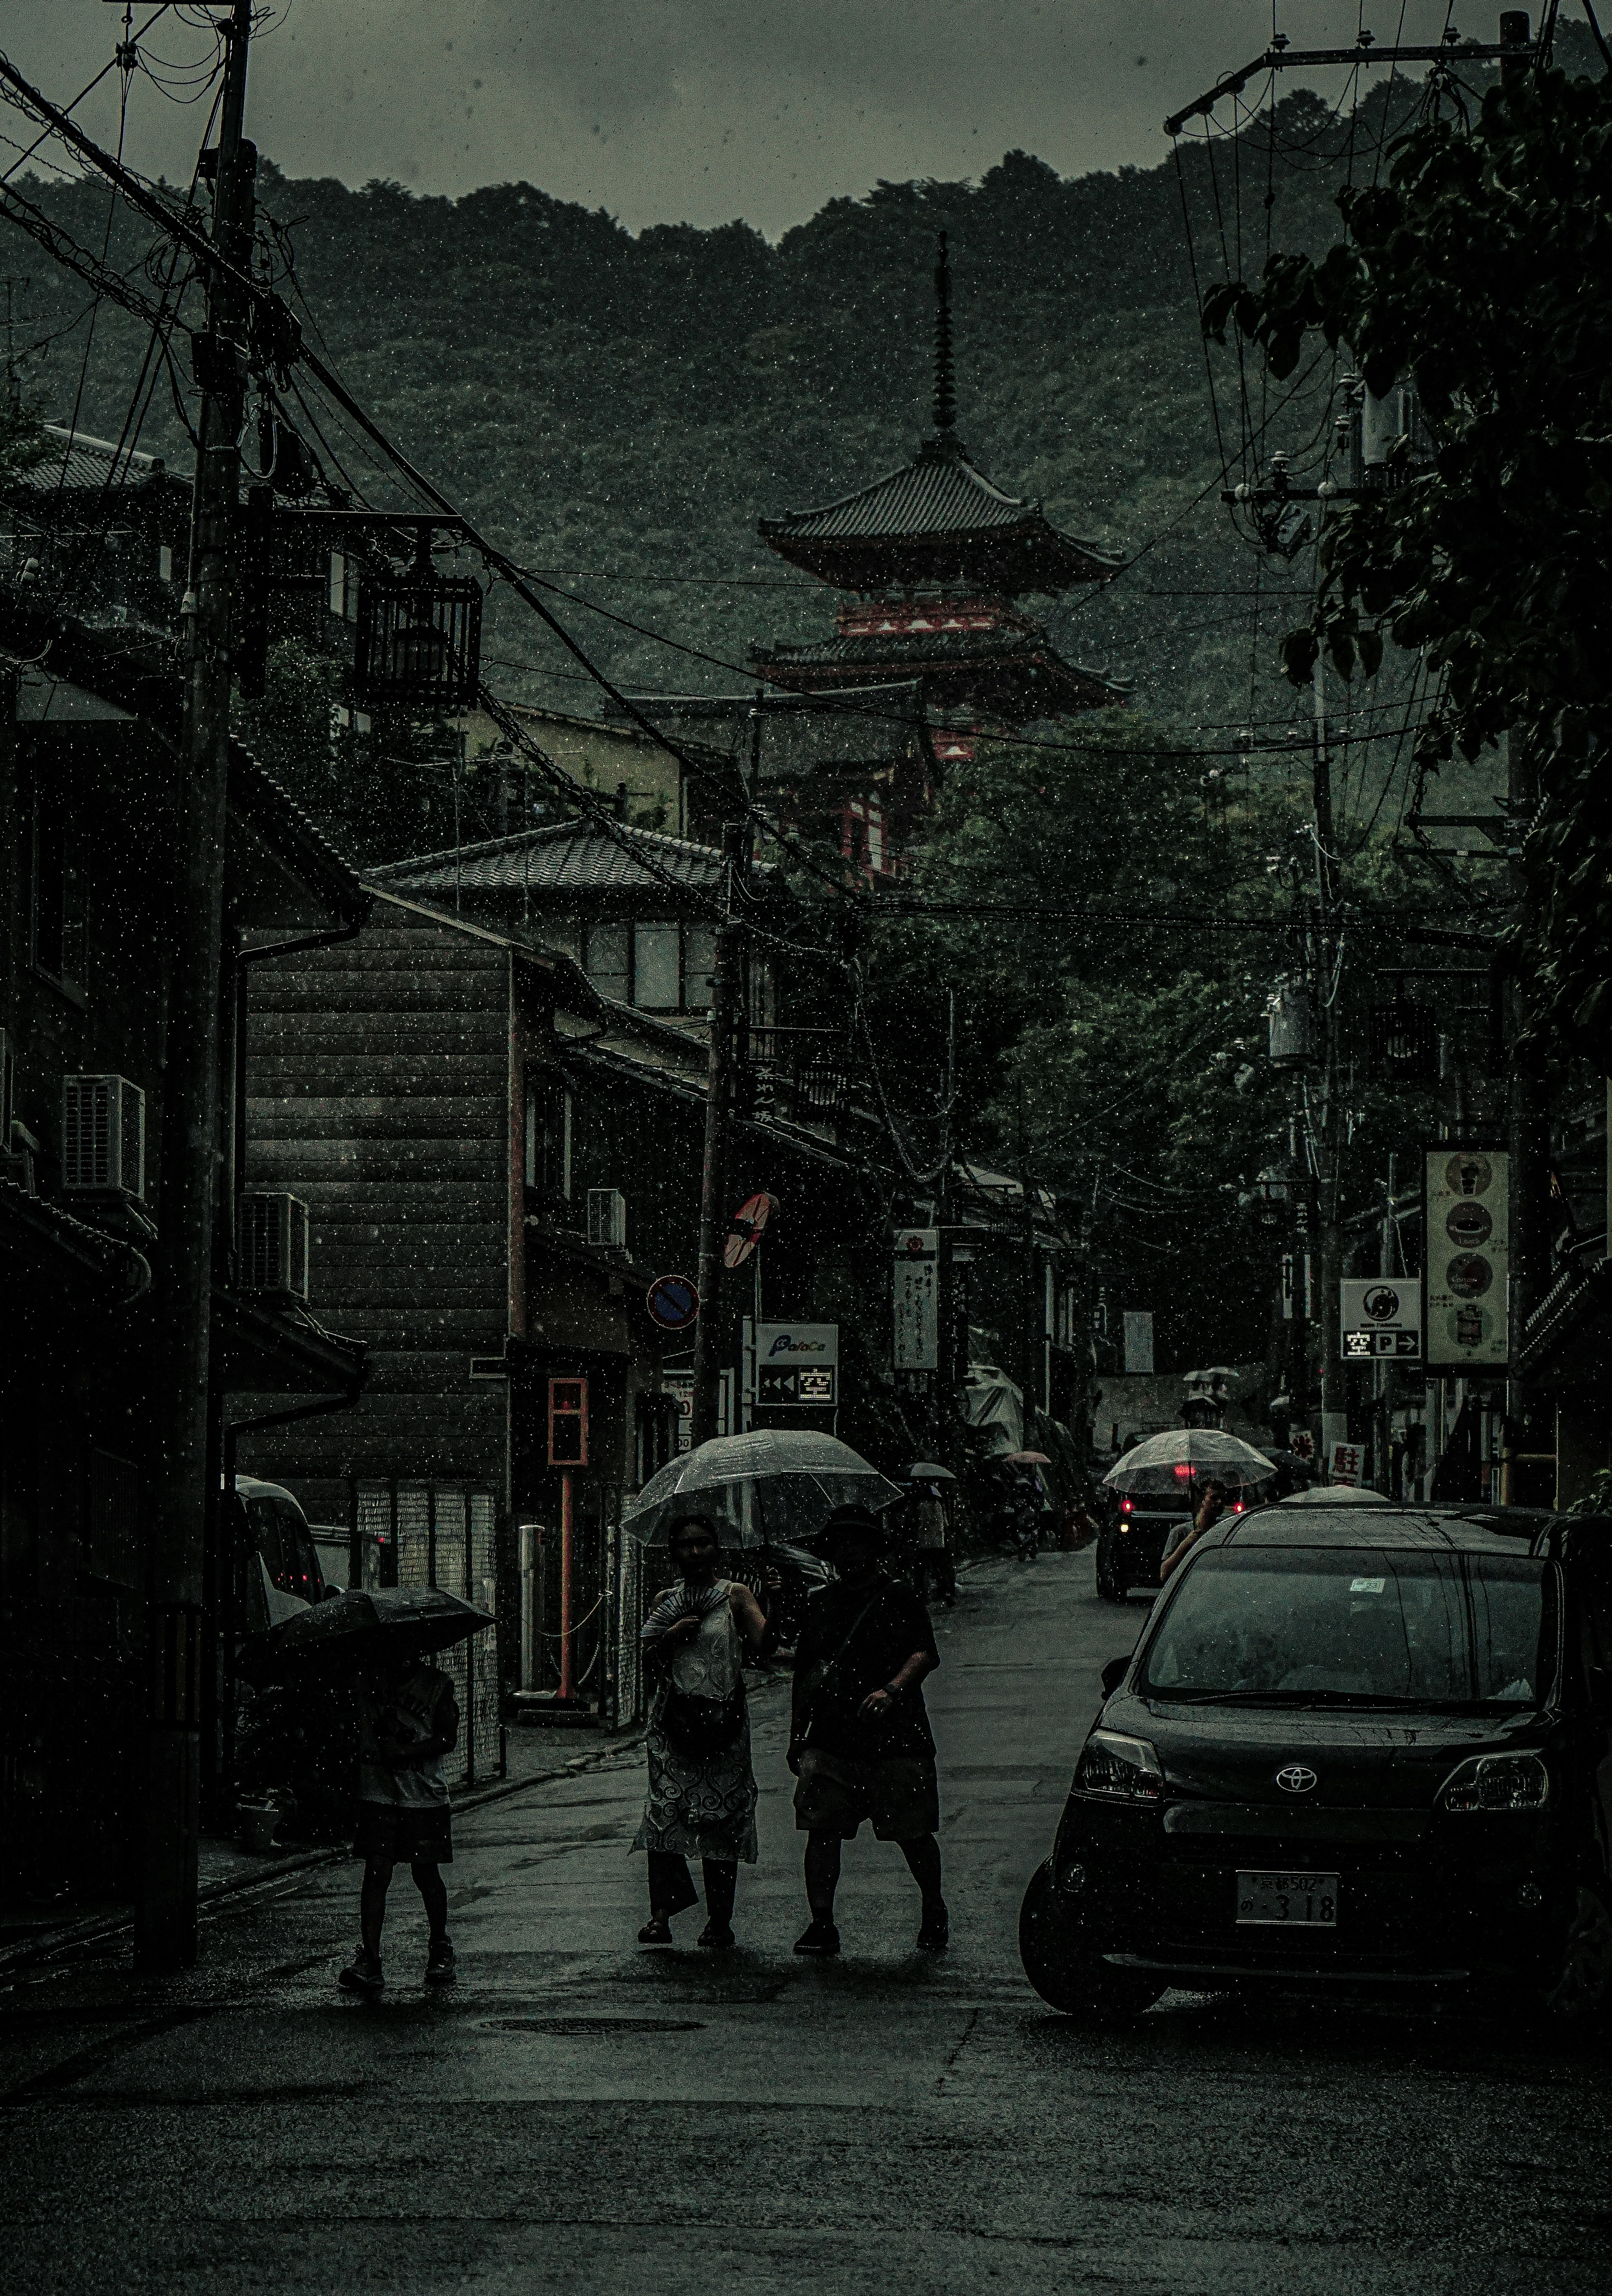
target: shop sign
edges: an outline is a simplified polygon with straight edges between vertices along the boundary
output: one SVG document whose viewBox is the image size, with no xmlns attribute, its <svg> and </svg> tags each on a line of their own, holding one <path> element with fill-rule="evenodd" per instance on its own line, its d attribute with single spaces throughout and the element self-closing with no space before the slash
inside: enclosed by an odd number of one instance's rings
<svg viewBox="0 0 1612 2296">
<path fill-rule="evenodd" d="M 1343 1278 L 1340 1282 L 1340 1345 L 1344 1362 L 1379 1360 L 1419 1361 L 1422 1354 L 1420 1277 Z"/>
<path fill-rule="evenodd" d="M 939 1309 L 938 1262 L 939 1230 L 932 1228 L 896 1230 L 893 1248 L 893 1368 L 899 1373 L 937 1369 Z"/>
<path fill-rule="evenodd" d="M 1428 1368 L 1461 1374 L 1503 1369 L 1510 1360 L 1509 1154 L 1502 1148 L 1445 1142 L 1428 1146 L 1425 1165 L 1425 1357 Z"/>
</svg>

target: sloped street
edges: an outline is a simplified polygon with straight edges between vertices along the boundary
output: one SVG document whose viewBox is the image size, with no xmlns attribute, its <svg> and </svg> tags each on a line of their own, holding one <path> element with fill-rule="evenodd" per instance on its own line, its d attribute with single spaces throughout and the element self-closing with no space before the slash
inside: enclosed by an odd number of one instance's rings
<svg viewBox="0 0 1612 2296">
<path fill-rule="evenodd" d="M 450 1901 L 462 1980 L 441 1999 L 420 1987 L 424 1931 L 404 1875 L 396 1881 L 384 2003 L 344 1997 L 334 1978 L 353 1940 L 358 1866 L 339 1861 L 214 1910 L 200 1969 L 182 1979 L 136 1979 L 125 1940 L 30 1974 L 0 1998 L 8 2281 L 17 2290 L 700 2290 L 741 2275 L 747 2289 L 1092 2289 L 1440 2296 L 1526 2288 L 1534 2296 L 1604 2287 L 1609 2119 L 1603 2068 L 1500 2028 L 1287 2006 L 1258 2014 L 1177 1993 L 1123 2035 L 1085 2035 L 1042 2009 L 1019 1977 L 1013 1933 L 1019 1892 L 1048 1841 L 1102 1662 L 1132 1640 L 1145 1613 L 1098 1602 L 1088 1554 L 977 1568 L 940 1626 L 944 1666 L 933 1683 L 955 1947 L 943 1961 L 913 1954 L 914 1892 L 895 1851 L 864 1842 L 847 1855 L 839 1963 L 804 1964 L 789 1949 L 804 1916 L 782 1756 L 782 1685 L 757 1704 L 763 1863 L 741 1882 L 739 1954 L 717 1962 L 687 1946 L 669 1954 L 637 1948 L 643 1868 L 626 1853 L 640 1796 L 641 1755 L 628 1749 L 470 1814 L 460 1824 Z"/>
</svg>

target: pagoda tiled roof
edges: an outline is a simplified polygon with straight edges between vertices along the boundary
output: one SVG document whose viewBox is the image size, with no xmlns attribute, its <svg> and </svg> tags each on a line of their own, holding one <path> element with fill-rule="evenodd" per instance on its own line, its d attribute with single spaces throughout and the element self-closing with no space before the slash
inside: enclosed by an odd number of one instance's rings
<svg viewBox="0 0 1612 2296">
<path fill-rule="evenodd" d="M 819 507 L 759 521 L 758 532 L 781 557 L 827 581 L 855 589 L 933 578 L 981 581 L 1011 595 L 1031 590 L 1050 593 L 1111 576 L 1124 562 L 1117 554 L 1053 527 L 1037 501 L 1009 496 L 973 465 L 954 432 L 931 435 L 912 462 L 855 493 Z"/>
<path fill-rule="evenodd" d="M 1131 689 L 1098 669 L 1064 660 L 1045 636 L 1009 623 L 991 629 L 961 629 L 875 636 L 838 636 L 814 644 L 757 649 L 753 656 L 759 669 L 785 685 L 884 677 L 923 677 L 925 671 L 945 673 L 948 684 L 977 665 L 994 683 L 1005 676 L 1035 674 L 1045 681 L 1049 701 L 1055 693 L 1084 708 L 1126 701 Z"/>
</svg>

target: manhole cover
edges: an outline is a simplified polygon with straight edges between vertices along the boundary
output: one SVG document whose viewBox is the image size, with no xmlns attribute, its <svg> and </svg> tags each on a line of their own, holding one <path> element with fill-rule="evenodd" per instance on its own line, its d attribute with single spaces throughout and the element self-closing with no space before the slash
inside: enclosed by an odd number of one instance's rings
<svg viewBox="0 0 1612 2296">
<path fill-rule="evenodd" d="M 605 2033 L 677 2033 L 705 2030 L 703 2021 L 677 2021 L 647 2018 L 620 2017 L 557 2016 L 495 2018 L 487 2021 L 489 2029 L 538 2032 L 578 2037 Z"/>
</svg>

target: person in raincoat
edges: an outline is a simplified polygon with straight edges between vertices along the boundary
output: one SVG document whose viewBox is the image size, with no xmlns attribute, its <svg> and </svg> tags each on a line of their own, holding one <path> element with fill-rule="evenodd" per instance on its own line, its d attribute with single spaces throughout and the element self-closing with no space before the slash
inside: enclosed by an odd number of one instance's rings
<svg viewBox="0 0 1612 2296">
<path fill-rule="evenodd" d="M 647 1852 L 651 1917 L 638 1933 L 642 1945 L 670 1945 L 672 1918 L 698 1900 L 687 1860 L 700 1857 L 708 1920 L 696 1943 L 708 1949 L 726 1950 L 736 1942 L 732 1923 L 739 1864 L 757 1859 L 755 1811 L 757 1792 L 751 1759 L 743 1664 L 746 1647 L 758 1655 L 772 1639 L 767 1617 L 749 1587 L 720 1577 L 721 1551 L 715 1522 L 705 1517 L 689 1517 L 674 1526 L 667 1543 L 683 1578 L 653 1608 L 641 1634 L 645 1667 L 654 1685 L 646 1728 L 648 1792 L 643 1817 L 632 1847 Z"/>
</svg>

